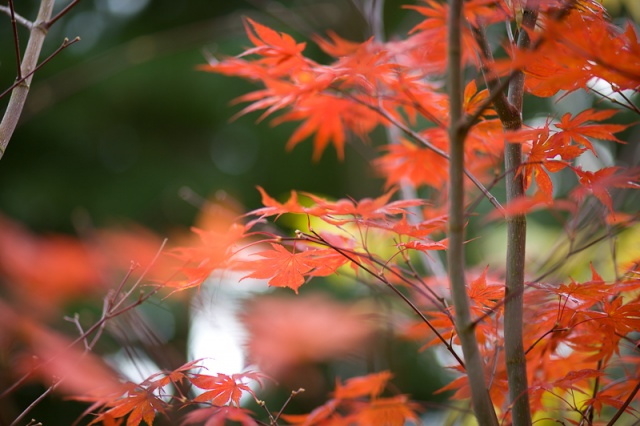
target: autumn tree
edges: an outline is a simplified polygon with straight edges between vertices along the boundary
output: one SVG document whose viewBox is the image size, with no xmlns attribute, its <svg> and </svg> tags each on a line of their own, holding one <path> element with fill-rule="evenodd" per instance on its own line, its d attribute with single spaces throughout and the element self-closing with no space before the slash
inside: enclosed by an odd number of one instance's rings
<svg viewBox="0 0 640 426">
<path fill-rule="evenodd" d="M 456 377 L 440 391 L 453 391 L 453 398 L 467 401 L 480 425 L 528 425 L 544 419 L 564 424 L 614 424 L 624 415 L 637 416 L 640 315 L 639 248 L 619 249 L 618 236 L 637 230 L 637 210 L 624 196 L 638 185 L 639 170 L 627 162 L 587 168 L 581 160 L 628 143 L 619 136 L 632 125 L 611 121 L 625 109 L 631 114 L 640 112 L 632 100 L 640 85 L 640 42 L 633 22 L 617 26 L 596 0 L 452 0 L 447 3 L 430 0 L 406 8 L 422 19 L 404 39 L 383 40 L 383 30 L 364 42 L 349 41 L 332 32 L 313 40 L 333 60 L 323 65 L 303 55 L 307 44 L 247 17 L 244 22 L 251 47 L 236 56 L 213 59 L 200 69 L 251 80 L 261 87 L 236 99 L 247 104 L 236 116 L 262 111 L 258 119 L 298 123 L 286 145 L 290 149 L 310 138 L 317 161 L 331 144 L 341 159 L 351 138 L 367 139 L 380 126 L 388 137 L 373 165 L 385 180 L 384 192 L 376 198 L 334 200 L 294 189 L 286 200 L 279 200 L 259 186 L 263 207 L 209 229 L 193 229 L 199 241 L 168 250 L 176 265 L 170 278 L 156 282 L 153 292 L 167 289 L 173 294 L 198 287 L 213 274 L 236 272 L 241 278 L 265 280 L 269 286 L 289 288 L 296 293 L 312 279 L 338 274 L 351 277 L 355 284 L 379 289 L 407 319 L 406 336 L 447 352 Z M 338 382 L 330 400 L 306 415 L 289 415 L 269 407 L 246 382 L 265 382 L 265 374 L 253 371 L 232 375 L 199 372 L 197 360 L 173 370 L 155 374 L 141 383 L 111 384 L 107 392 L 76 396 L 92 403 L 93 423 L 118 424 L 128 414 L 127 424 L 153 423 L 156 413 L 166 413 L 170 407 L 204 403 L 185 416 L 185 423 L 222 424 L 226 419 L 256 425 L 254 414 L 241 407 L 240 395 L 251 394 L 266 410 L 267 424 L 334 425 L 419 423 L 420 406 L 400 391 L 386 391 L 393 374 L 384 370 Z M 473 244 L 466 232 L 471 223 L 506 223 L 505 259 L 482 259 L 476 268 L 465 259 L 465 247 Z M 527 104 L 543 98 L 567 96 L 574 92 L 594 92 L 608 106 L 526 121 Z M 561 222 L 564 232 L 558 244 L 544 246 L 552 254 L 532 257 L 526 251 L 527 217 L 539 211 Z M 126 303 L 136 287 L 110 295 L 98 327 L 141 302 Z M 277 230 L 283 216 L 296 217 L 305 225 L 291 233 Z M 562 265 L 579 256 L 584 267 L 567 273 Z M 197 398 L 183 390 L 191 386 L 204 390 Z M 169 398 L 163 389 L 172 384 L 178 396 Z M 605 94 L 597 83 L 605 82 L 611 90 Z"/>
</svg>

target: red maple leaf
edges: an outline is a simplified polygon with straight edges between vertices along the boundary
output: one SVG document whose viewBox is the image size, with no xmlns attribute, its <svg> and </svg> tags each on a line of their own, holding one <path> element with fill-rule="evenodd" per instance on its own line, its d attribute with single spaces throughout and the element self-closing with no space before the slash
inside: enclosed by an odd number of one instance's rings
<svg viewBox="0 0 640 426">
<path fill-rule="evenodd" d="M 572 118 L 570 113 L 567 113 L 562 116 L 560 123 L 554 125 L 562 131 L 556 133 L 552 139 L 559 139 L 562 146 L 567 146 L 573 141 L 585 147 L 591 151 L 597 156 L 597 154 L 591 143 L 586 137 L 604 140 L 609 140 L 621 143 L 624 143 L 613 135 L 627 128 L 630 125 L 608 124 L 586 124 L 587 122 L 600 121 L 610 118 L 618 112 L 617 110 L 605 110 L 597 111 L 593 109 L 587 109 Z"/>
<path fill-rule="evenodd" d="M 551 134 L 548 121 L 543 127 L 531 129 L 524 129 L 507 133 L 505 138 L 512 143 L 523 143 L 527 147 L 531 146 L 525 163 L 519 167 L 516 173 L 523 173 L 525 190 L 528 189 L 533 179 L 534 179 L 540 191 L 545 195 L 548 202 L 552 201 L 553 195 L 553 184 L 547 172 L 556 172 L 563 169 L 569 165 L 568 161 L 572 160 L 581 154 L 585 150 L 575 146 L 571 146 L 564 144 L 562 138 L 554 138 Z"/>
<path fill-rule="evenodd" d="M 409 421 L 420 425 L 420 421 L 416 411 L 419 407 L 417 404 L 410 402 L 406 395 L 397 395 L 397 396 L 386 398 L 377 398 L 364 405 L 362 409 L 350 417 L 356 420 L 357 424 L 375 426 L 404 426 Z"/>
<path fill-rule="evenodd" d="M 283 214 L 290 213 L 295 214 L 305 212 L 304 208 L 298 203 L 298 195 L 296 191 L 291 191 L 291 195 L 288 201 L 283 204 L 268 195 L 264 189 L 260 186 L 256 186 L 261 195 L 262 199 L 262 203 L 265 207 L 257 209 L 251 212 L 251 214 L 263 218 L 276 215 L 276 219 Z"/>
<path fill-rule="evenodd" d="M 330 399 L 324 404 L 316 408 L 308 414 L 293 415 L 289 414 L 283 414 L 281 418 L 293 425 L 307 426 L 316 425 L 347 425 L 346 419 L 336 412 L 340 402 L 334 399 Z"/>
<path fill-rule="evenodd" d="M 106 419 L 117 419 L 128 415 L 126 426 L 138 426 L 143 420 L 148 426 L 152 426 L 156 412 L 164 413 L 166 404 L 159 397 L 154 394 L 155 389 L 142 387 L 133 383 L 128 382 L 122 385 L 125 394 L 112 394 L 110 399 L 107 397 L 102 397 L 98 399 L 94 406 L 112 407 L 104 411 L 91 421 L 90 425 L 96 424 Z M 86 398 L 83 400 L 90 400 Z"/>
<path fill-rule="evenodd" d="M 343 384 L 337 381 L 334 395 L 337 400 L 349 399 L 353 399 L 366 396 L 374 398 L 380 395 L 393 375 L 388 371 L 383 371 L 378 373 L 374 373 L 364 376 L 349 379 Z"/>
<path fill-rule="evenodd" d="M 316 95 L 299 98 L 293 110 L 274 120 L 274 125 L 289 121 L 303 121 L 301 125 L 293 132 L 287 143 L 287 149 L 291 149 L 306 138 L 315 133 L 313 141 L 314 145 L 313 160 L 317 161 L 330 142 L 334 145 L 340 160 L 344 159 L 344 147 L 348 130 L 363 137 L 372 131 L 380 121 L 380 117 L 373 111 L 367 107 L 350 99 L 327 93 L 317 93 Z"/>
<path fill-rule="evenodd" d="M 400 248 L 405 248 L 417 250 L 424 252 L 436 250 L 447 250 L 447 239 L 444 239 L 440 241 L 423 241 L 413 240 L 405 243 L 401 243 L 397 245 Z"/>
<path fill-rule="evenodd" d="M 448 164 L 440 155 L 425 147 L 420 147 L 403 139 L 401 143 L 384 146 L 386 153 L 374 161 L 374 165 L 386 179 L 386 187 L 390 188 L 396 185 L 408 183 L 416 187 L 424 185 L 428 185 L 440 190 L 446 186 L 448 174 Z M 448 142 L 444 139 L 436 139 L 429 142 L 435 143 L 437 147 L 446 151 Z"/>
<path fill-rule="evenodd" d="M 240 407 L 240 399 L 245 392 L 251 395 L 255 398 L 255 393 L 248 384 L 249 380 L 255 381 L 262 385 L 264 379 L 269 377 L 261 373 L 249 371 L 248 372 L 230 375 L 222 374 L 211 375 L 197 374 L 189 379 L 193 385 L 206 391 L 194 399 L 195 402 L 209 402 L 214 405 L 219 406 L 223 406 L 229 404 Z"/>
<path fill-rule="evenodd" d="M 579 168 L 573 168 L 579 179 L 580 186 L 573 190 L 571 195 L 579 201 L 583 199 L 588 193 L 592 194 L 614 214 L 613 202 L 611 197 L 610 190 L 614 188 L 629 188 L 636 189 L 640 188 L 639 177 L 640 179 L 640 169 L 637 168 L 633 169 L 623 170 L 619 167 L 606 167 L 594 172 L 586 171 Z"/>
<path fill-rule="evenodd" d="M 425 201 L 417 199 L 400 200 L 388 202 L 396 190 L 392 190 L 375 199 L 365 198 L 358 201 L 347 199 L 341 199 L 334 202 L 329 201 L 311 194 L 306 194 L 317 204 L 306 211 L 310 214 L 320 217 L 327 222 L 336 225 L 340 225 L 351 222 L 361 223 L 362 222 L 368 223 L 377 219 L 384 219 L 394 215 L 399 215 L 410 214 L 407 208 L 424 205 Z"/>
<path fill-rule="evenodd" d="M 305 281 L 305 276 L 310 274 L 314 269 L 323 266 L 313 256 L 314 250 L 301 251 L 297 252 L 288 250 L 280 244 L 270 243 L 272 249 L 262 251 L 254 254 L 263 258 L 255 261 L 242 261 L 241 266 L 254 271 L 241 279 L 251 278 L 262 279 L 269 279 L 268 284 L 271 286 L 284 287 L 288 287 L 292 289 L 297 293 L 299 288 Z"/>
<path fill-rule="evenodd" d="M 398 395 L 384 399 L 379 397 L 392 376 L 387 370 L 363 376 L 353 378 L 346 381 L 344 385 L 336 383 L 335 397 L 306 415 L 282 415 L 283 419 L 295 425 L 343 425 L 400 426 L 404 425 L 407 421 L 420 422 L 416 413 L 417 405 L 409 400 L 406 395 Z"/>
</svg>

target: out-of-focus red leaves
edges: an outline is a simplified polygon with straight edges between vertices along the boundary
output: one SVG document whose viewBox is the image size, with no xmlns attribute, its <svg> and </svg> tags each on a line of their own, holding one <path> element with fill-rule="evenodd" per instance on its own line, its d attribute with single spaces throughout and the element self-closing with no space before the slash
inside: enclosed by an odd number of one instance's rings
<svg viewBox="0 0 640 426">
<path fill-rule="evenodd" d="M 370 311 L 344 305 L 321 296 L 298 296 L 294 298 L 268 296 L 255 299 L 248 303 L 241 318 L 249 333 L 247 344 L 250 359 L 257 364 L 262 371 L 276 378 L 285 374 L 288 368 L 297 365 L 324 361 L 356 353 L 365 347 L 375 331 L 374 318 Z"/>
<path fill-rule="evenodd" d="M 382 392 L 393 375 L 388 371 L 381 371 L 383 372 L 370 374 L 366 376 L 352 378 L 348 380 L 343 384 L 337 382 L 334 394 L 335 398 L 340 400 L 345 399 L 364 397 L 367 396 L 371 398 L 378 397 Z"/>
<path fill-rule="evenodd" d="M 36 236 L 19 224 L 0 215 L 0 270 L 6 278 L 5 284 L 15 294 L 39 310 L 49 310 L 69 300 L 90 293 L 96 284 L 101 281 L 99 263 L 87 245 L 72 237 L 60 235 Z"/>
<path fill-rule="evenodd" d="M 222 426 L 226 425 L 228 420 L 236 422 L 243 426 L 257 426 L 258 424 L 251 416 L 251 411 L 242 408 L 227 406 L 220 407 L 216 406 L 211 406 L 213 407 L 201 408 L 189 413 L 185 417 L 182 425 L 199 424 L 204 424 L 204 426 Z"/>
<path fill-rule="evenodd" d="M 294 425 L 309 426 L 313 425 L 334 426 L 366 425 L 371 426 L 401 426 L 410 422 L 418 424 L 419 420 L 416 412 L 420 407 L 405 395 L 398 395 L 386 398 L 380 397 L 388 382 L 393 376 L 388 370 L 363 376 L 352 378 L 346 381 L 344 385 L 337 381 L 334 397 L 308 414 L 302 415 L 282 415 L 283 419 Z"/>
<path fill-rule="evenodd" d="M 39 316 L 46 316 L 53 313 L 69 302 L 80 298 L 94 296 L 103 297 L 107 288 L 115 287 L 133 265 L 139 265 L 138 270 L 142 270 L 152 262 L 162 246 L 162 240 L 150 231 L 140 227 L 97 230 L 84 239 L 60 234 L 36 235 L 18 223 L 0 215 L 0 272 L 3 276 L 0 280 L 20 303 L 31 308 L 30 312 Z"/>
<path fill-rule="evenodd" d="M 120 384 L 117 374 L 107 366 L 101 358 L 89 352 L 85 352 L 81 343 L 72 346 L 72 340 L 67 337 L 33 322 L 23 321 L 18 330 L 27 344 L 27 348 L 17 365 L 17 373 L 22 374 L 28 374 L 49 386 L 58 379 L 63 379 L 56 385 L 56 390 L 69 395 L 100 394 L 108 394 L 119 388 Z"/>
<path fill-rule="evenodd" d="M 31 380 L 39 380 L 47 386 L 57 383 L 56 390 L 70 395 L 85 394 L 106 394 L 112 392 L 120 386 L 117 374 L 106 365 L 99 357 L 85 351 L 81 341 L 75 343 L 70 339 L 22 315 L 9 305 L 0 299 L 0 349 L 3 353 L 2 357 L 11 357 L 15 359 L 14 367 L 11 372 L 15 375 L 15 381 L 24 376 Z M 21 351 L 17 354 L 13 351 L 17 349 Z"/>
<path fill-rule="evenodd" d="M 139 225 L 132 224 L 125 227 L 115 227 L 97 230 L 92 241 L 92 250 L 96 251 L 96 257 L 100 258 L 105 271 L 115 271 L 120 274 L 133 266 L 140 272 L 151 265 L 151 270 L 146 274 L 146 279 L 156 281 L 166 279 L 173 271 L 169 266 L 166 258 L 158 256 L 164 241 L 155 233 Z M 113 277 L 106 277 L 109 281 L 106 285 L 113 285 Z"/>
<path fill-rule="evenodd" d="M 168 281 L 162 283 L 167 287 L 173 289 L 173 293 L 201 285 L 215 270 L 231 267 L 231 258 L 237 249 L 240 241 L 246 237 L 254 223 L 251 222 L 244 224 L 237 221 L 240 214 L 234 205 L 212 202 L 206 204 L 189 235 L 179 237 L 173 249 L 168 252 L 170 258 L 178 262 L 173 274 Z"/>
</svg>

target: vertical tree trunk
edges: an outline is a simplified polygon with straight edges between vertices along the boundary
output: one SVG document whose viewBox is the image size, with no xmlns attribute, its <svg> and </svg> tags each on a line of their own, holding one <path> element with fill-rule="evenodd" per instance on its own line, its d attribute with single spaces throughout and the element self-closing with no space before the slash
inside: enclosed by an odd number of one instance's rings
<svg viewBox="0 0 640 426">
<path fill-rule="evenodd" d="M 504 332 L 506 364 L 513 423 L 514 426 L 530 426 L 532 422 L 529 402 L 526 358 L 523 343 L 523 307 L 526 231 L 526 217 L 522 215 L 507 216 L 507 243 L 504 321 Z M 524 88 L 524 75 L 521 71 L 513 74 L 510 79 L 508 97 L 496 91 L 501 90 L 501 83 L 488 73 L 487 64 L 493 61 L 491 50 L 482 27 L 473 28 L 474 35 L 480 47 L 483 64 L 482 70 L 488 87 L 494 100 L 494 105 L 505 131 L 513 131 L 522 128 L 522 112 Z M 505 142 L 506 197 L 508 203 L 519 197 L 524 195 L 524 189 L 522 175 L 515 176 L 515 172 L 522 163 L 522 150 L 520 144 L 512 144 Z M 529 48 L 530 40 L 526 29 L 531 30 L 535 27 L 537 12 L 532 9 L 525 8 L 522 21 L 522 27 L 517 42 L 519 50 Z"/>
<path fill-rule="evenodd" d="M 505 342 L 505 353 L 510 399 L 512 406 L 512 421 L 514 426 L 530 426 L 532 422 L 528 393 L 528 386 L 526 356 L 523 345 L 523 307 L 526 241 L 526 217 L 522 215 L 507 216 L 507 240 L 505 308 L 504 328 Z M 505 142 L 506 198 L 508 203 L 524 195 L 524 185 L 522 173 L 515 176 L 515 172 L 522 162 L 522 145 Z M 510 122 L 510 127 L 505 122 L 505 130 L 518 130 L 522 125 L 522 108 L 524 89 L 524 73 L 518 72 L 511 81 L 509 86 L 508 101 L 518 115 L 518 119 Z M 531 43 L 526 29 L 533 29 L 537 18 L 537 12 L 527 9 L 523 13 L 523 25 L 517 41 L 519 49 L 527 49 Z"/>
<path fill-rule="evenodd" d="M 462 94 L 463 94 L 461 48 L 462 0 L 450 0 L 450 12 L 448 26 L 448 88 L 450 100 L 449 142 L 450 146 L 449 179 L 449 228 L 448 271 L 453 304 L 455 309 L 456 330 L 460 340 L 465 361 L 466 371 L 471 389 L 473 408 L 479 423 L 483 425 L 498 425 L 497 417 L 486 386 L 484 371 L 484 364 L 479 351 L 471 316 L 465 281 L 464 234 L 464 146 L 465 132 L 461 125 L 463 109 Z"/>
</svg>

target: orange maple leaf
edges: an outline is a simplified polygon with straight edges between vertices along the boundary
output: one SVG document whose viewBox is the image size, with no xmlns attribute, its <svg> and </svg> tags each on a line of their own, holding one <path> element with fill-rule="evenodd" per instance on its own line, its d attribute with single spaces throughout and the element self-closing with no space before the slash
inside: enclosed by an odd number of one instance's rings
<svg viewBox="0 0 640 426">
<path fill-rule="evenodd" d="M 38 314 L 49 313 L 57 309 L 69 300 L 100 291 L 103 278 L 100 274 L 98 259 L 86 243 L 70 236 L 61 235 L 37 236 L 17 223 L 0 215 L 0 271 L 13 283 L 7 288 L 19 294 L 26 303 L 32 306 L 29 310 Z"/>
<path fill-rule="evenodd" d="M 262 203 L 265 207 L 257 209 L 251 212 L 251 214 L 263 218 L 275 215 L 277 220 L 282 214 L 290 213 L 293 214 L 302 213 L 306 210 L 298 203 L 298 193 L 292 190 L 289 200 L 283 204 L 268 195 L 264 189 L 260 186 L 256 186 L 261 195 L 262 199 Z"/>
<path fill-rule="evenodd" d="M 349 399 L 353 399 L 367 396 L 371 398 L 374 398 L 380 395 L 393 375 L 388 371 L 384 371 L 377 373 L 373 373 L 365 376 L 350 378 L 343 385 L 337 380 L 334 395 L 337 400 Z"/>
<path fill-rule="evenodd" d="M 610 118 L 618 112 L 617 110 L 605 110 L 597 111 L 593 109 L 587 109 L 572 118 L 570 113 L 567 113 L 562 116 L 560 123 L 554 125 L 562 131 L 556 133 L 552 138 L 559 139 L 562 145 L 567 146 L 573 141 L 585 147 L 591 151 L 597 156 L 597 154 L 591 143 L 586 137 L 604 140 L 609 140 L 621 143 L 624 143 L 613 135 L 627 128 L 630 125 L 608 124 L 585 124 L 589 122 L 600 121 Z"/>
<path fill-rule="evenodd" d="M 589 369 L 583 369 L 576 371 L 570 371 L 563 377 L 553 382 L 553 387 L 557 387 L 564 390 L 573 390 L 581 393 L 586 394 L 585 390 L 588 389 L 589 379 L 603 376 L 604 372 L 599 370 Z M 577 386 L 581 384 L 583 386 Z"/>
<path fill-rule="evenodd" d="M 260 24 L 249 18 L 245 18 L 245 28 L 248 36 L 257 48 L 245 52 L 243 55 L 252 54 L 258 52 L 264 56 L 271 56 L 278 57 L 283 54 L 294 56 L 299 55 L 304 49 L 307 43 L 302 43 L 298 44 L 291 36 L 285 33 L 280 33 L 264 25 Z"/>
<path fill-rule="evenodd" d="M 362 43 L 349 41 L 341 37 L 330 29 L 327 33 L 329 40 L 315 35 L 314 40 L 325 53 L 337 58 L 351 55 L 358 51 L 362 47 Z"/>
<path fill-rule="evenodd" d="M 415 411 L 418 405 L 409 401 L 407 395 L 399 395 L 388 398 L 379 398 L 392 375 L 388 370 L 363 376 L 349 379 L 342 386 L 338 380 L 336 384 L 335 397 L 306 415 L 282 415 L 283 419 L 296 425 L 303 425 L 307 426 L 318 425 L 346 426 L 355 424 L 360 425 L 383 426 L 402 426 L 408 421 L 419 423 L 418 417 Z"/>
<path fill-rule="evenodd" d="M 489 93 L 488 88 L 478 92 L 477 85 L 475 80 L 471 80 L 465 88 L 464 93 L 463 106 L 465 114 L 471 115 L 475 113 L 481 105 L 483 105 L 489 97 Z M 487 108 L 482 112 L 481 117 L 485 117 L 489 115 L 495 115 L 496 113 L 493 109 Z"/>
<path fill-rule="evenodd" d="M 410 32 L 410 34 L 417 32 L 423 42 L 426 43 L 426 48 L 429 52 L 429 60 L 441 65 L 437 71 L 442 72 L 446 66 L 447 38 L 446 34 L 447 30 L 447 21 L 449 13 L 449 8 L 447 3 L 440 3 L 433 0 L 425 0 L 426 6 L 404 6 L 405 8 L 415 10 L 426 17 L 423 21 L 415 26 Z M 468 62 L 475 59 L 472 53 L 477 51 L 477 44 L 469 28 L 466 25 L 462 27 L 463 62 Z M 469 9 L 465 5 L 465 10 Z"/>
<path fill-rule="evenodd" d="M 245 237 L 252 224 L 243 225 L 236 223 L 229 224 L 225 223 L 217 229 L 202 230 L 194 227 L 190 230 L 199 237 L 199 243 L 173 249 L 169 254 L 182 262 L 184 266 L 180 267 L 176 278 L 164 283 L 165 286 L 174 288 L 179 291 L 198 286 L 211 275 L 214 270 L 226 266 L 233 254 L 233 249 L 240 240 Z"/>
<path fill-rule="evenodd" d="M 317 161 L 330 142 L 334 145 L 340 160 L 344 160 L 344 149 L 347 131 L 351 131 L 363 138 L 376 127 L 381 118 L 373 111 L 367 107 L 350 99 L 326 93 L 317 93 L 316 95 L 299 98 L 293 110 L 274 120 L 273 124 L 278 124 L 289 121 L 303 121 L 301 125 L 293 132 L 287 143 L 287 149 L 291 150 L 304 139 L 315 133 L 314 140 L 313 161 Z"/>
<path fill-rule="evenodd" d="M 533 178 L 542 194 L 544 194 L 548 202 L 551 202 L 553 195 L 553 184 L 549 176 L 548 172 L 556 172 L 568 166 L 567 161 L 572 160 L 583 152 L 583 149 L 573 146 L 566 146 L 562 144 L 562 140 L 551 137 L 551 132 L 547 121 L 543 127 L 531 129 L 525 129 L 514 132 L 510 132 L 506 134 L 506 139 L 512 143 L 521 143 L 530 144 L 530 148 L 526 162 L 517 169 L 516 173 L 523 173 L 524 183 L 525 190 L 529 188 Z"/>
<path fill-rule="evenodd" d="M 374 160 L 373 164 L 386 179 L 386 188 L 390 188 L 396 185 L 408 183 L 416 187 L 428 185 L 440 190 L 446 186 L 448 174 L 448 163 L 439 155 L 432 150 L 425 147 L 420 147 L 402 138 L 401 143 L 384 146 L 385 154 Z M 447 141 L 441 138 L 429 141 L 442 150 L 447 150 Z"/>
<path fill-rule="evenodd" d="M 418 250 L 424 252 L 436 250 L 447 250 L 447 238 L 439 241 L 431 241 L 425 240 L 421 241 L 417 240 L 413 240 L 405 243 L 396 244 L 398 248 L 404 248 Z"/>
<path fill-rule="evenodd" d="M 171 383 L 178 386 L 183 380 L 189 380 L 193 375 L 190 370 L 202 368 L 202 366 L 198 365 L 203 359 L 198 359 L 186 363 L 173 371 L 156 373 L 145 380 L 145 382 L 152 383 L 154 387 L 161 388 Z"/>
<path fill-rule="evenodd" d="M 349 199 L 342 199 L 332 202 L 316 196 L 312 194 L 306 194 L 317 204 L 306 211 L 310 214 L 320 217 L 327 222 L 336 225 L 340 225 L 351 222 L 362 223 L 360 222 L 370 223 L 375 220 L 380 219 L 385 219 L 391 216 L 409 214 L 408 208 L 424 205 L 425 201 L 417 199 L 400 200 L 389 202 L 395 191 L 394 189 L 374 199 L 366 198 L 357 201 Z"/>
<path fill-rule="evenodd" d="M 154 389 L 141 387 L 133 383 L 128 382 L 122 385 L 125 394 L 114 399 L 109 399 L 104 397 L 98 398 L 98 402 L 94 405 L 103 405 L 110 408 L 91 421 L 90 425 L 96 424 L 110 418 L 121 418 L 128 415 L 126 426 L 138 426 L 143 420 L 148 426 L 152 426 L 156 412 L 165 413 L 165 405 L 164 401 L 154 394 Z M 116 396 L 116 393 L 111 396 Z"/>
<path fill-rule="evenodd" d="M 420 407 L 417 404 L 410 402 L 406 395 L 399 395 L 388 398 L 376 398 L 364 406 L 364 408 L 353 416 L 359 425 L 382 426 L 404 426 L 409 421 L 420 425 L 419 417 L 416 413 L 416 409 Z"/>
<path fill-rule="evenodd" d="M 315 268 L 320 266 L 316 260 L 312 257 L 313 250 L 302 251 L 298 252 L 288 250 L 279 244 L 270 243 L 272 249 L 259 252 L 254 254 L 263 258 L 255 261 L 244 261 L 240 264 L 254 272 L 244 276 L 241 280 L 248 278 L 265 279 L 269 278 L 268 285 L 279 287 L 288 287 L 292 289 L 297 293 L 299 288 L 305 281 L 305 275 L 309 275 Z"/>
<path fill-rule="evenodd" d="M 482 315 L 496 306 L 497 302 L 504 298 L 504 284 L 493 281 L 487 282 L 488 265 L 483 271 L 481 275 L 469 283 L 467 292 L 472 303 L 471 310 L 478 315 Z"/>
<path fill-rule="evenodd" d="M 255 393 L 248 384 L 248 380 L 256 381 L 262 386 L 264 379 L 269 377 L 261 373 L 249 371 L 248 372 L 230 375 L 222 374 L 211 375 L 197 374 L 189 378 L 190 382 L 195 386 L 206 391 L 194 399 L 195 402 L 209 402 L 216 406 L 223 406 L 229 404 L 240 407 L 240 399 L 245 392 L 256 398 Z"/>
<path fill-rule="evenodd" d="M 595 172 L 585 171 L 579 168 L 573 168 L 579 179 L 580 186 L 576 188 L 572 191 L 571 196 L 579 201 L 581 200 L 589 193 L 593 194 L 611 213 L 615 214 L 613 206 L 613 202 L 609 191 L 613 188 L 629 188 L 636 189 L 640 188 L 640 169 L 636 168 L 627 170 L 623 170 L 619 167 L 605 167 Z"/>
<path fill-rule="evenodd" d="M 318 425 L 332 425 L 336 426 L 341 425 L 347 425 L 345 419 L 338 413 L 336 411 L 340 403 L 339 400 L 331 399 L 324 404 L 314 409 L 311 413 L 298 415 L 284 414 L 280 417 L 293 425 L 307 426 Z"/>
<path fill-rule="evenodd" d="M 542 209 L 560 210 L 564 210 L 574 214 L 578 208 L 574 202 L 567 200 L 549 200 L 547 195 L 540 191 L 536 191 L 532 196 L 523 196 L 515 198 L 515 199 L 503 206 L 503 211 L 493 211 L 487 215 L 487 219 L 490 220 L 502 218 L 506 215 L 508 216 L 523 215 Z"/>
</svg>

